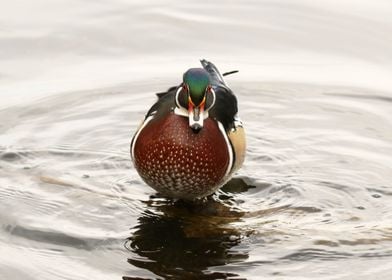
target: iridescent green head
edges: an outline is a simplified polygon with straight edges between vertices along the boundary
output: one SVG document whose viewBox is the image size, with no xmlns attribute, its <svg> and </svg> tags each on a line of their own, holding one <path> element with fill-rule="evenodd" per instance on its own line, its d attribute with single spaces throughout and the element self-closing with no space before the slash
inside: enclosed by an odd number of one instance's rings
<svg viewBox="0 0 392 280">
<path fill-rule="evenodd" d="M 215 93 L 211 84 L 209 73 L 205 69 L 199 68 L 191 68 L 183 74 L 183 83 L 178 89 L 175 96 L 176 107 L 175 112 L 178 115 L 188 117 L 189 121 L 189 125 L 193 130 L 194 132 L 198 132 L 203 126 L 204 119 L 208 118 L 208 111 L 215 105 Z"/>
<path fill-rule="evenodd" d="M 183 81 L 184 85 L 188 87 L 189 92 L 189 96 L 194 105 L 197 106 L 202 102 L 205 96 L 206 92 L 208 86 L 210 86 L 210 77 L 207 71 L 201 68 L 192 68 L 190 69 L 184 73 L 183 77 Z"/>
</svg>

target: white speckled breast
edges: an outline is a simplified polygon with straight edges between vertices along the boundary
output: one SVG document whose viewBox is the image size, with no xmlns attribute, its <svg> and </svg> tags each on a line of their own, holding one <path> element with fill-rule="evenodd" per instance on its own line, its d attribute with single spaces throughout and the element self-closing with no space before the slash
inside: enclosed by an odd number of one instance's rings
<svg viewBox="0 0 392 280">
<path fill-rule="evenodd" d="M 225 174 L 230 163 L 229 148 L 227 141 L 218 126 L 218 124 L 214 119 L 205 119 L 203 128 L 197 133 L 193 132 L 189 127 L 187 118 L 172 113 L 163 118 L 151 120 L 147 125 L 143 127 L 135 140 L 133 157 L 136 169 L 146 183 L 161 193 L 173 197 L 191 199 L 205 196 L 211 194 L 225 182 Z"/>
</svg>

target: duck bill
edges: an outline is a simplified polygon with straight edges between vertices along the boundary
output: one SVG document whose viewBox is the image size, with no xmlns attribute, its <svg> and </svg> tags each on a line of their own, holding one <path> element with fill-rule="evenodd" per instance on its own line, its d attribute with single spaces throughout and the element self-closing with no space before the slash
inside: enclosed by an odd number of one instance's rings
<svg viewBox="0 0 392 280">
<path fill-rule="evenodd" d="M 203 125 L 204 115 L 203 117 L 204 108 L 204 104 L 200 104 L 200 105 L 196 107 L 191 104 L 189 104 L 188 111 L 189 125 L 192 129 L 193 131 L 197 132 L 202 129 Z"/>
</svg>

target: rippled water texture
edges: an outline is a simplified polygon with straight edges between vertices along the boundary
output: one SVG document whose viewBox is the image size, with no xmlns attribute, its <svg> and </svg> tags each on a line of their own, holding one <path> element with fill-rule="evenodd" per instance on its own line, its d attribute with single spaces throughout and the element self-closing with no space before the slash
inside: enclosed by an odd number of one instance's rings
<svg viewBox="0 0 392 280">
<path fill-rule="evenodd" d="M 392 275 L 392 75 L 391 6 L 388 1 L 379 1 L 376 6 L 367 1 L 331 1 L 322 5 L 311 4 L 306 1 L 242 1 L 238 3 L 169 1 L 164 4 L 158 1 L 135 2 L 115 1 L 40 1 L 7 3 L 0 14 L 0 279 L 313 279 L 389 279 Z M 238 74 L 226 77 L 228 82 L 238 96 L 241 116 L 246 125 L 248 145 L 246 164 L 225 187 L 204 203 L 185 203 L 162 198 L 141 181 L 129 159 L 129 142 L 149 106 L 155 99 L 154 94 L 178 83 L 186 68 L 198 66 L 198 59 L 204 57 L 216 63 L 222 71 L 241 70 Z"/>
</svg>

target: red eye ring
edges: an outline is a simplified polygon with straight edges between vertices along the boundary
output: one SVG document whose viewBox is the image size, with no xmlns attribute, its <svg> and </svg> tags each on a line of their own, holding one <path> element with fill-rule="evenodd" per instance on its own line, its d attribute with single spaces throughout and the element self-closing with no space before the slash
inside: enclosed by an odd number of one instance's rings
<svg viewBox="0 0 392 280">
<path fill-rule="evenodd" d="M 212 89 L 211 85 L 208 85 L 206 89 L 206 93 L 211 93 L 211 89 Z"/>
</svg>

